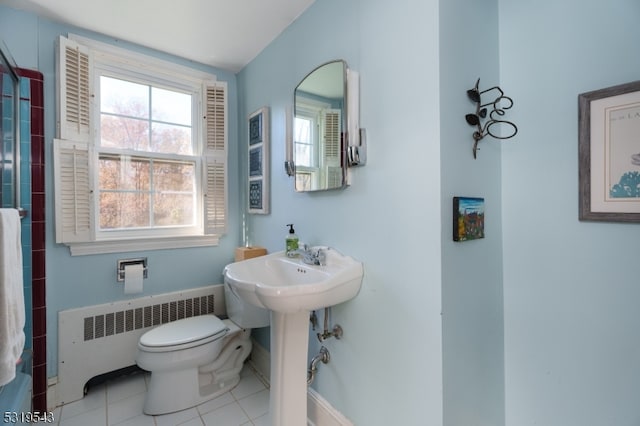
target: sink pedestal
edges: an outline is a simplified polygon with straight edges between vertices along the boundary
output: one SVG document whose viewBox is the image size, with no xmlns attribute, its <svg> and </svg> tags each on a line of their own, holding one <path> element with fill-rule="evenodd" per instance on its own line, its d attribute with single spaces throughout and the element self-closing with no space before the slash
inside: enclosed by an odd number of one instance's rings
<svg viewBox="0 0 640 426">
<path fill-rule="evenodd" d="M 309 312 L 305 311 L 292 313 L 286 313 L 271 311 L 271 328 L 270 333 L 271 347 L 270 370 L 270 417 L 272 426 L 307 426 L 307 364 L 309 333 Z"/>
<path fill-rule="evenodd" d="M 270 414 L 272 426 L 307 426 L 307 367 L 309 332 L 309 311 L 342 303 L 355 297 L 361 288 L 363 275 L 363 264 L 326 246 L 318 246 L 311 249 L 324 254 L 325 265 L 309 265 L 304 263 L 304 259 L 289 258 L 283 251 L 230 264 L 225 267 L 225 282 L 241 300 L 251 305 L 270 310 L 271 325 Z"/>
</svg>

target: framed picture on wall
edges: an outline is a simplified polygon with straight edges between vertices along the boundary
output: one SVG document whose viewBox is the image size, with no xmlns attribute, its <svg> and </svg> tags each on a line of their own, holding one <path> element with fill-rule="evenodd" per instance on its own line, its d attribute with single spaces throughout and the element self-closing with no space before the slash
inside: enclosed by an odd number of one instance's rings
<svg viewBox="0 0 640 426">
<path fill-rule="evenodd" d="M 453 197 L 453 241 L 466 241 L 484 238 L 484 221 L 485 217 L 484 204 L 484 198 L 468 197 Z"/>
<path fill-rule="evenodd" d="M 269 155 L 269 108 L 263 107 L 248 116 L 248 212 L 256 214 L 269 214 Z"/>
<path fill-rule="evenodd" d="M 579 219 L 587 221 L 640 222 L 640 81 L 637 81 L 580 94 L 578 98 L 579 108 Z"/>
</svg>

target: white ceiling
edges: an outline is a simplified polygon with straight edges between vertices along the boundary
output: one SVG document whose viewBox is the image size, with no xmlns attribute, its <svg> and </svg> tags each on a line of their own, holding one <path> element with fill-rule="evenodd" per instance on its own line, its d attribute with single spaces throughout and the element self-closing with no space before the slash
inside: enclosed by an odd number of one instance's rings
<svg viewBox="0 0 640 426">
<path fill-rule="evenodd" d="M 238 71 L 253 59 L 274 39 L 315 1 L 312 0 L 101 0 L 0 0 L 0 4 L 36 13 L 52 20 L 87 29 L 116 38 L 169 53 L 198 62 L 234 72 Z"/>
</svg>

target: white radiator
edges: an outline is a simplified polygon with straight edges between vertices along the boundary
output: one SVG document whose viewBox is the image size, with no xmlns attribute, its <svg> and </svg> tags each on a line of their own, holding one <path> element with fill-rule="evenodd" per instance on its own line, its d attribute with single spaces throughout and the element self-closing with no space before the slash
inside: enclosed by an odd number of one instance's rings
<svg viewBox="0 0 640 426">
<path fill-rule="evenodd" d="M 224 298 L 224 288 L 221 284 L 98 305 L 67 310 L 58 312 L 58 381 L 56 389 L 58 404 L 64 404 L 83 398 L 85 384 L 93 377 L 123 368 L 135 365 L 138 341 L 141 335 L 151 327 L 184 318 L 212 313 L 220 317 L 226 317 Z"/>
</svg>

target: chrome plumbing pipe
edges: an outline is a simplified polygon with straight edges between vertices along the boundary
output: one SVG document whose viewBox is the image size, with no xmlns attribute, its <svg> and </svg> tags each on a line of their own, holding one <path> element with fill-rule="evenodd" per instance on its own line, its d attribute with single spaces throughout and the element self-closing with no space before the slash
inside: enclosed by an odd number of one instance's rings
<svg viewBox="0 0 640 426">
<path fill-rule="evenodd" d="M 313 358 L 310 364 L 307 375 L 307 386 L 311 385 L 314 380 L 315 376 L 317 372 L 317 364 L 321 361 L 326 364 L 330 361 L 330 355 L 328 350 L 326 347 L 322 346 L 318 355 Z"/>
<path fill-rule="evenodd" d="M 334 337 L 339 340 L 343 334 L 343 330 L 341 326 L 337 324 L 333 327 L 332 331 L 329 331 L 328 318 L 329 318 L 330 308 L 326 306 L 324 313 L 324 331 L 321 333 L 317 333 L 317 337 L 320 342 L 322 342 L 330 337 Z"/>
</svg>

